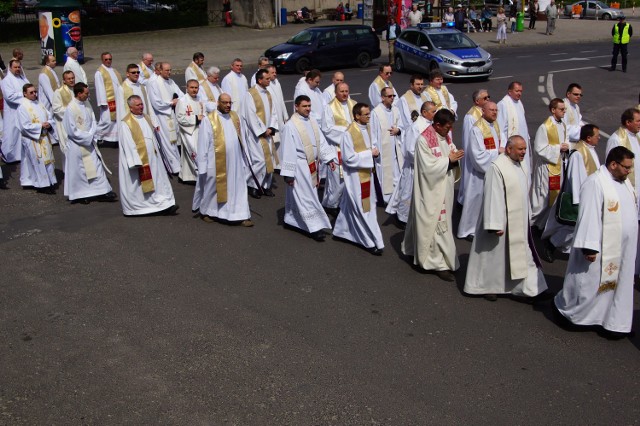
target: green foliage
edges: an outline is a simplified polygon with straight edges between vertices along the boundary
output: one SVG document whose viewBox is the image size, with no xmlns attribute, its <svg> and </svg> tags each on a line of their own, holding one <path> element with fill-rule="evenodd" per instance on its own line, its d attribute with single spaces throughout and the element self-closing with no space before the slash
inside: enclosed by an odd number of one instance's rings
<svg viewBox="0 0 640 426">
<path fill-rule="evenodd" d="M 82 31 L 84 35 L 98 35 L 124 33 L 190 27 L 208 25 L 208 19 L 206 13 L 198 12 L 180 12 L 137 13 L 135 12 L 129 12 L 121 14 L 107 15 L 101 15 L 96 17 L 83 20 L 82 25 Z"/>
<path fill-rule="evenodd" d="M 7 19 L 12 15 L 13 11 L 13 1 L 11 0 L 0 0 L 0 21 L 3 21 Z"/>
</svg>

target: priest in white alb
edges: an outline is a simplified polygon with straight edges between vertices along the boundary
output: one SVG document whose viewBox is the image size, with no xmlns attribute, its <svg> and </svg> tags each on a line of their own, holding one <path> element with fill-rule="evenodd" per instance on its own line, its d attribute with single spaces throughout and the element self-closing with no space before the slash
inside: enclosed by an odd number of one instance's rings
<svg viewBox="0 0 640 426">
<path fill-rule="evenodd" d="M 218 97 L 217 110 L 209 113 L 203 120 L 198 136 L 198 155 L 196 159 L 198 172 L 198 181 L 195 192 L 201 191 L 201 195 L 194 196 L 193 210 L 199 210 L 203 220 L 208 223 L 218 220 L 247 227 L 254 226 L 251 217 L 246 181 L 247 167 L 243 152 L 241 120 L 237 114 L 231 110 L 232 102 L 231 97 L 224 93 Z"/>
<path fill-rule="evenodd" d="M 159 76 L 147 82 L 147 88 L 150 101 L 159 123 L 162 136 L 161 140 L 163 151 L 165 155 L 172 174 L 177 174 L 180 170 L 181 163 L 180 154 L 178 148 L 177 123 L 174 111 L 179 98 L 184 95 L 176 83 L 170 78 L 171 72 L 171 65 L 167 62 L 159 62 L 160 72 Z"/>
<path fill-rule="evenodd" d="M 3 123 L 3 135 L 1 147 L 5 161 L 9 163 L 20 161 L 22 152 L 20 131 L 17 125 L 17 109 L 21 105 L 23 98 L 23 88 L 25 84 L 29 84 L 29 81 L 23 77 L 21 61 L 16 60 L 10 60 L 9 65 L 8 72 L 4 78 L 0 81 L 0 87 L 2 91 L 4 100 Z"/>
<path fill-rule="evenodd" d="M 464 289 L 465 294 L 482 295 L 489 301 L 497 301 L 497 294 L 510 294 L 515 296 L 536 297 L 548 288 L 538 260 L 534 251 L 530 230 L 529 190 L 530 186 L 529 173 L 524 162 L 526 147 L 526 143 L 522 137 L 515 135 L 507 140 L 504 153 L 499 155 L 485 174 L 482 207 L 470 253 Z"/>
<path fill-rule="evenodd" d="M 185 70 L 185 81 L 188 81 L 192 79 L 198 82 L 202 81 L 206 78 L 206 74 L 203 68 L 205 58 L 203 52 L 197 52 L 193 54 L 193 59 L 191 63 L 187 67 Z"/>
<path fill-rule="evenodd" d="M 424 92 L 424 79 L 421 75 L 415 74 L 410 77 L 410 88 L 401 97 L 398 103 L 398 106 L 401 113 L 402 125 L 402 129 L 409 129 L 414 122 L 420 115 L 420 109 L 424 102 L 429 100 Z"/>
<path fill-rule="evenodd" d="M 437 69 L 429 72 L 429 83 L 425 89 L 425 92 L 429 100 L 430 100 L 436 104 L 437 109 L 445 108 L 457 115 L 457 110 L 458 104 L 454 97 L 443 84 L 444 80 L 443 73 Z"/>
<path fill-rule="evenodd" d="M 402 153 L 404 160 L 401 173 L 393 193 L 385 210 L 390 215 L 396 215 L 399 226 L 404 229 L 408 220 L 411 205 L 414 183 L 414 173 L 415 151 L 416 145 L 422 134 L 428 127 L 432 125 L 433 119 L 437 111 L 434 103 L 430 101 L 426 101 L 422 105 L 419 116 L 409 129 L 405 130 L 402 147 Z"/>
<path fill-rule="evenodd" d="M 534 165 L 531 195 L 531 215 L 532 225 L 537 227 L 542 233 L 555 201 L 560 192 L 563 175 L 563 162 L 568 154 L 570 147 L 567 137 L 566 126 L 562 119 L 566 110 L 563 100 L 554 97 L 549 104 L 550 115 L 537 130 L 534 142 L 534 151 L 533 155 Z"/>
<path fill-rule="evenodd" d="M 222 93 L 222 90 L 218 83 L 220 79 L 220 68 L 213 66 L 207 69 L 207 75 L 205 79 L 199 82 L 200 84 L 200 89 L 198 93 L 198 97 L 205 107 L 205 111 L 207 114 L 217 110 L 217 100 Z"/>
<path fill-rule="evenodd" d="M 69 71 L 73 72 L 77 83 L 81 82 L 84 83 L 88 83 L 86 73 L 78 61 L 79 51 L 74 47 L 69 47 L 66 51 L 66 56 L 67 58 L 63 70 L 64 72 Z"/>
<path fill-rule="evenodd" d="M 153 214 L 173 215 L 178 210 L 169 178 L 162 159 L 157 140 L 154 134 L 155 129 L 150 116 L 144 113 L 144 103 L 141 97 L 137 95 L 130 95 L 126 100 L 129 112 L 120 121 L 119 168 L 120 200 L 124 216 L 135 216 Z"/>
<path fill-rule="evenodd" d="M 453 234 L 452 216 L 454 199 L 454 184 L 460 177 L 459 161 L 464 155 L 464 151 L 456 149 L 449 135 L 455 121 L 454 112 L 443 108 L 435 114 L 432 125 L 423 132 L 417 142 L 415 154 L 415 168 L 414 187 L 409 215 L 402 244 L 402 254 L 414 257 L 414 264 L 425 270 L 430 271 L 443 280 L 452 282 L 456 279 L 453 273 L 459 266 Z"/>
<path fill-rule="evenodd" d="M 338 84 L 335 90 L 335 96 L 331 102 L 325 106 L 321 128 L 328 143 L 335 153 L 337 160 L 335 168 L 327 171 L 322 204 L 333 216 L 337 216 L 344 185 L 342 163 L 340 147 L 343 135 L 353 120 L 353 108 L 356 102 L 350 98 L 350 93 L 349 86 L 344 82 Z"/>
<path fill-rule="evenodd" d="M 241 59 L 237 58 L 232 61 L 230 72 L 223 78 L 221 85 L 222 92 L 229 94 L 232 99 L 232 110 L 241 114 L 243 110 L 243 104 L 245 97 L 245 93 L 249 90 L 247 78 L 242 72 L 243 68 L 243 63 Z"/>
<path fill-rule="evenodd" d="M 139 66 L 135 64 L 128 64 L 126 72 L 126 77 L 122 82 L 117 92 L 117 110 L 118 120 L 120 120 L 130 112 L 127 100 L 130 96 L 134 95 L 138 96 L 142 99 L 145 113 L 155 120 L 155 115 L 153 111 L 147 89 L 144 85 L 140 83 L 141 73 Z"/>
<path fill-rule="evenodd" d="M 140 76 L 139 83 L 146 86 L 148 81 L 151 77 L 155 75 L 154 73 L 153 64 L 154 59 L 153 55 L 149 52 L 143 53 L 141 62 L 138 64 L 140 72 Z M 145 109 L 148 114 L 149 110 Z"/>
<path fill-rule="evenodd" d="M 582 88 L 578 83 L 570 83 L 567 89 L 565 98 L 563 99 L 566 108 L 566 112 L 563 120 L 567 128 L 568 139 L 572 148 L 574 144 L 580 141 L 580 132 L 581 128 L 584 124 L 579 105 L 583 95 Z"/>
<path fill-rule="evenodd" d="M 38 100 L 44 105 L 47 110 L 51 110 L 54 92 L 59 88 L 60 82 L 58 77 L 54 70 L 56 66 L 56 58 L 52 55 L 47 55 L 44 60 L 45 64 L 39 75 L 38 82 Z"/>
<path fill-rule="evenodd" d="M 331 223 L 320 202 L 318 195 L 318 188 L 320 183 L 319 168 L 319 163 L 328 164 L 330 169 L 334 169 L 337 158 L 335 152 L 327 143 L 318 124 L 310 115 L 312 107 L 310 98 L 305 95 L 299 95 L 294 102 L 296 112 L 287 123 L 282 131 L 281 137 L 283 154 L 281 173 L 287 185 L 285 199 L 284 223 L 308 233 L 315 241 L 323 241 L 325 237 L 323 229 L 331 229 Z"/>
<path fill-rule="evenodd" d="M 402 155 L 402 133 L 401 129 L 402 123 L 400 110 L 393 103 L 396 96 L 391 88 L 383 88 L 381 94 L 382 101 L 372 110 L 370 124 L 372 143 L 379 149 L 380 153 L 375 162 L 376 176 L 380 185 L 383 199 L 377 201 L 388 203 L 401 172 L 404 159 Z"/>
<path fill-rule="evenodd" d="M 20 131 L 22 155 L 20 171 L 20 184 L 24 187 L 34 187 L 39 193 L 55 194 L 54 187 L 57 183 L 55 172 L 55 163 L 51 141 L 54 130 L 54 122 L 52 114 L 37 98 L 37 90 L 32 84 L 26 84 L 23 89 L 24 97 L 17 111 L 17 126 Z"/>
<path fill-rule="evenodd" d="M 326 104 L 325 100 L 319 87 L 321 82 L 321 73 L 317 70 L 313 69 L 308 72 L 305 77 L 305 83 L 297 86 L 294 95 L 294 99 L 301 95 L 305 95 L 311 99 L 311 115 L 321 127 L 322 125 L 323 115 Z"/>
<path fill-rule="evenodd" d="M 181 97 L 176 105 L 176 118 L 179 130 L 178 136 L 181 147 L 181 168 L 179 174 L 179 178 L 184 182 L 195 182 L 197 178 L 197 171 L 196 162 L 197 152 L 198 130 L 201 123 L 204 117 L 205 113 L 203 104 L 198 100 L 199 83 L 193 79 L 187 81 L 187 93 Z"/>
<path fill-rule="evenodd" d="M 343 136 L 341 145 L 344 179 L 344 190 L 340 204 L 340 211 L 336 219 L 333 236 L 353 242 L 362 246 L 373 255 L 383 255 L 384 243 L 379 225 L 377 221 L 376 202 L 376 194 L 374 186 L 374 159 L 380 155 L 378 148 L 373 144 L 368 127 L 371 111 L 368 105 L 363 103 L 358 103 L 353 107 L 354 120 L 349 126 Z"/>
<path fill-rule="evenodd" d="M 72 71 L 65 71 L 62 76 L 63 84 L 53 93 L 52 111 L 56 126 L 56 132 L 61 151 L 66 154 L 68 144 L 66 133 L 62 124 L 65 113 L 68 105 L 74 98 L 73 91 L 73 87 L 75 84 L 75 76 Z"/>
<path fill-rule="evenodd" d="M 527 123 L 523 104 L 521 99 L 523 91 L 523 87 L 520 82 L 514 81 L 509 84 L 507 94 L 498 103 L 498 125 L 502 133 L 501 139 L 506 141 L 510 136 L 517 135 L 524 139 L 527 145 L 527 149 L 525 155 L 525 162 L 528 171 L 532 171 L 532 164 L 530 154 L 531 146 Z"/>
<path fill-rule="evenodd" d="M 255 198 L 260 198 L 262 194 L 270 197 L 275 196 L 271 189 L 274 170 L 279 167 L 279 161 L 273 140 L 273 136 L 278 130 L 278 124 L 272 98 L 267 88 L 270 83 L 268 71 L 263 69 L 258 71 L 256 75 L 257 84 L 244 95 L 242 118 L 244 126 L 246 146 L 251 163 L 251 167 L 258 182 L 256 183 L 250 174 L 247 178 L 249 189 L 249 195 Z"/>
<path fill-rule="evenodd" d="M 106 167 L 96 143 L 97 124 L 94 113 L 88 101 L 89 95 L 88 86 L 84 83 L 75 83 L 74 88 L 74 99 L 69 104 L 64 116 L 63 125 L 68 137 L 68 148 L 66 156 L 66 172 L 65 177 L 68 181 L 67 187 L 69 200 L 73 203 L 89 204 L 93 200 L 99 201 L 116 202 L 117 198 L 110 185 L 106 173 Z"/>
<path fill-rule="evenodd" d="M 564 190 L 572 195 L 572 204 L 578 206 L 580 202 L 581 187 L 590 175 L 594 173 L 600 166 L 600 161 L 596 149 L 600 136 L 598 127 L 592 124 L 586 124 L 581 128 L 580 141 L 575 146 L 568 159 L 567 170 L 564 183 Z M 559 223 L 555 213 L 556 206 L 554 206 L 548 218 L 542 237 L 545 246 L 541 257 L 547 261 L 553 261 L 553 251 L 557 249 L 563 253 L 570 253 L 575 230 L 575 226 Z"/>
<path fill-rule="evenodd" d="M 384 64 L 379 67 L 378 75 L 370 85 L 368 90 L 368 94 L 370 102 L 370 106 L 373 110 L 382 100 L 380 95 L 383 88 L 387 87 L 391 88 L 396 96 L 394 101 L 397 106 L 398 98 L 397 93 L 391 81 L 391 77 L 393 73 L 391 65 L 387 64 Z"/>
<path fill-rule="evenodd" d="M 562 291 L 555 296 L 555 305 L 560 313 L 575 325 L 601 325 L 612 337 L 622 338 L 631 331 L 634 308 L 634 275 L 638 230 L 637 213 L 638 209 L 636 192 L 627 178 L 634 166 L 634 154 L 625 147 L 619 146 L 609 151 L 604 165 L 589 177 L 582 188 L 576 231 Z"/>
<path fill-rule="evenodd" d="M 336 71 L 333 75 L 331 84 L 322 91 L 324 99 L 326 104 L 330 103 L 335 97 L 335 90 L 337 85 L 344 82 L 344 75 L 341 71 Z"/>
<path fill-rule="evenodd" d="M 277 71 L 275 65 L 268 65 L 264 67 L 268 72 L 270 83 L 267 89 L 271 94 L 275 112 L 277 117 L 278 129 L 283 128 L 289 118 L 289 114 L 287 111 L 283 93 L 281 85 L 277 77 Z M 280 134 L 277 132 L 274 136 L 274 140 L 279 158 L 281 157 L 281 149 Z"/>
<path fill-rule="evenodd" d="M 498 111 L 497 106 L 494 102 L 485 102 L 482 108 L 482 115 L 471 128 L 467 142 L 465 166 L 462 177 L 465 189 L 465 201 L 458 226 L 457 234 L 458 238 L 471 240 L 475 234 L 477 222 L 481 208 L 485 174 L 491 165 L 504 150 L 504 144 L 500 139 L 501 133 L 496 120 Z"/>
<path fill-rule="evenodd" d="M 482 107 L 490 98 L 487 89 L 477 89 L 472 95 L 473 105 L 465 115 L 463 119 L 462 142 L 462 149 L 466 151 L 471 129 L 482 116 Z M 460 205 L 464 204 L 465 180 L 465 175 L 467 168 L 467 161 L 469 161 L 469 157 L 467 156 L 461 160 L 461 168 L 463 175 L 458 190 L 457 200 Z"/>
<path fill-rule="evenodd" d="M 99 141 L 117 142 L 118 129 L 117 122 L 117 104 L 116 97 L 118 89 L 122 81 L 120 73 L 112 67 L 112 55 L 108 52 L 103 52 L 101 56 L 102 65 L 99 66 L 95 74 L 94 79 L 96 98 L 96 103 L 99 109 L 99 113 L 96 137 Z"/>
</svg>

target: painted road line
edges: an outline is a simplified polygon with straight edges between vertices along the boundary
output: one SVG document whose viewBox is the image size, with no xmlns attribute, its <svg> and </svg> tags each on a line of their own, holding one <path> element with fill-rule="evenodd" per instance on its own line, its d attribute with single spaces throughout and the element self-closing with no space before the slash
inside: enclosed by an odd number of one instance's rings
<svg viewBox="0 0 640 426">
<path fill-rule="evenodd" d="M 582 67 L 578 68 L 564 69 L 558 70 L 548 71 L 548 74 L 558 73 L 561 72 L 566 72 L 577 71 L 591 69 L 597 68 L 594 66 L 590 66 L 588 67 Z"/>
</svg>

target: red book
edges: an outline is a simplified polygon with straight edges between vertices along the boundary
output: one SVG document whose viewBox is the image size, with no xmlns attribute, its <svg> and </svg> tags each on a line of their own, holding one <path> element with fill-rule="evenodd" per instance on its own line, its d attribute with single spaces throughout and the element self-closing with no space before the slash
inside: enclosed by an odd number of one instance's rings
<svg viewBox="0 0 640 426">
<path fill-rule="evenodd" d="M 550 191 L 559 190 L 561 189 L 561 184 L 560 177 L 559 175 L 557 176 L 549 176 L 549 189 Z"/>
</svg>

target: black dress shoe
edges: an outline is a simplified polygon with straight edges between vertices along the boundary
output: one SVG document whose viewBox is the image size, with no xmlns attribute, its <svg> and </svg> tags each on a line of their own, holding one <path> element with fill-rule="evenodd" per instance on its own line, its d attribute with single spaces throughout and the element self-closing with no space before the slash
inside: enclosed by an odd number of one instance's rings
<svg viewBox="0 0 640 426">
<path fill-rule="evenodd" d="M 324 242 L 325 240 L 326 234 L 324 233 L 325 232 L 321 230 L 311 233 L 310 232 L 310 237 L 314 240 L 318 242 Z"/>
<path fill-rule="evenodd" d="M 469 235 L 463 239 L 467 240 L 465 241 L 473 242 L 474 238 L 474 235 Z"/>
<path fill-rule="evenodd" d="M 339 209 L 337 208 L 329 208 L 325 207 L 324 209 L 327 214 L 334 217 L 334 218 L 338 216 L 339 212 Z"/>
<path fill-rule="evenodd" d="M 39 193 L 43 194 L 52 195 L 56 194 L 56 193 L 53 187 L 51 185 L 50 187 L 38 188 L 35 190 Z"/>
<path fill-rule="evenodd" d="M 90 199 L 86 198 L 80 198 L 71 201 L 71 204 L 81 204 L 86 205 L 90 204 Z"/>
<path fill-rule="evenodd" d="M 107 193 L 96 197 L 96 200 L 102 202 L 114 202 L 118 200 L 117 194 L 115 192 L 111 191 Z"/>
<path fill-rule="evenodd" d="M 4 179 L 0 179 L 0 190 L 7 190 L 9 189 L 7 185 L 7 183 Z"/>
<path fill-rule="evenodd" d="M 269 188 L 265 189 L 263 189 L 263 194 L 268 197 L 275 197 L 275 193 L 274 195 L 273 191 Z"/>
<path fill-rule="evenodd" d="M 540 252 L 540 257 L 544 260 L 549 263 L 553 263 L 555 259 L 554 256 L 555 247 L 548 238 L 547 240 L 543 240 L 543 249 L 541 254 Z"/>
<path fill-rule="evenodd" d="M 487 300 L 493 302 L 497 301 L 497 299 L 498 299 L 496 294 L 486 294 L 482 296 Z"/>
<path fill-rule="evenodd" d="M 454 282 L 455 280 L 455 275 L 449 270 L 446 270 L 442 271 L 434 271 L 434 274 L 440 278 L 441 279 L 448 282 Z"/>
<path fill-rule="evenodd" d="M 176 215 L 179 208 L 179 205 L 176 204 L 160 212 L 161 215 L 170 216 Z"/>
<path fill-rule="evenodd" d="M 261 194 L 260 193 L 257 189 L 250 187 L 249 186 L 248 191 L 249 196 L 255 199 L 259 199 L 261 198 Z"/>
<path fill-rule="evenodd" d="M 381 256 L 383 253 L 383 249 L 382 249 L 375 247 L 371 247 L 373 248 L 368 248 L 367 251 L 372 254 L 377 256 Z"/>
</svg>

